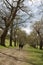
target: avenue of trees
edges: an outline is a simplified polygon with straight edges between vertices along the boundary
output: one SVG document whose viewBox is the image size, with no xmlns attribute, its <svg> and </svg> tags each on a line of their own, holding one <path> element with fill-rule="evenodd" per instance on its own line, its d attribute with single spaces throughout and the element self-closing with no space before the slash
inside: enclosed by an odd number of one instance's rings
<svg viewBox="0 0 43 65">
<path fill-rule="evenodd" d="M 8 0 L 0 0 L 0 35 L 1 33 L 0 38 L 0 45 L 5 46 L 5 41 L 7 37 L 10 41 L 10 46 L 12 46 L 12 42 L 14 42 L 14 46 L 18 45 L 20 42 L 21 41 L 25 44 L 23 45 L 28 44 L 33 47 L 36 48 L 40 47 L 41 50 L 43 47 L 43 20 L 37 21 L 34 22 L 36 23 L 30 23 L 33 24 L 32 27 L 32 32 L 28 35 L 24 32 L 26 31 L 22 31 L 21 28 L 22 27 L 26 27 L 26 22 L 28 21 L 29 24 L 29 21 L 27 20 L 31 19 L 32 16 L 33 18 L 33 15 L 30 7 L 28 5 L 28 7 L 24 4 L 25 2 L 25 0 L 10 0 L 12 1 Z M 42 5 L 39 7 L 43 6 L 43 3 Z M 41 12 L 39 14 L 43 12 L 41 10 Z M 8 34 L 9 32 L 9 36 Z M 33 0 L 31 0 L 31 1 L 32 1 Z M 31 13 L 30 14 L 30 12 L 31 12 Z"/>
</svg>

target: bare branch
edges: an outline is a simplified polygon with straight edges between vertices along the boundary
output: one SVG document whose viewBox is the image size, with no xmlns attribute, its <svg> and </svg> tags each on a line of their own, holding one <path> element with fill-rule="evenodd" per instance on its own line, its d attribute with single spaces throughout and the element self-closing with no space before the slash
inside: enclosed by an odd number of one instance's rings
<svg viewBox="0 0 43 65">
<path fill-rule="evenodd" d="M 7 15 L 6 11 L 5 11 L 1 9 L 0 12 L 2 17 L 3 14 L 3 16 L 7 16 Z"/>
<path fill-rule="evenodd" d="M 0 26 L 0 29 L 3 29 L 4 31 L 4 28 Z"/>
<path fill-rule="evenodd" d="M 10 11 L 11 8 L 5 3 L 7 2 L 3 1 L 6 6 Z"/>
<path fill-rule="evenodd" d="M 26 11 L 24 10 L 19 6 L 20 9 L 28 15 L 31 15 Z"/>
<path fill-rule="evenodd" d="M 17 1 L 12 1 L 14 2 L 11 4 L 7 1 L 9 0 L 6 0 L 6 1 L 11 8 L 17 8 L 13 6 L 13 3 L 15 2 L 19 2 Z"/>
<path fill-rule="evenodd" d="M 26 23 L 26 21 L 30 18 L 28 18 L 23 21 L 18 23 L 18 22 L 14 24 L 13 23 L 13 27 L 15 25 Z M 22 19 L 21 18 L 21 20 L 22 20 Z"/>
<path fill-rule="evenodd" d="M 24 2 L 26 0 L 21 0 L 20 3 Z"/>
<path fill-rule="evenodd" d="M 8 2 L 8 0 L 5 1 L 10 5 L 11 9 L 12 8 L 14 7 Z"/>
</svg>

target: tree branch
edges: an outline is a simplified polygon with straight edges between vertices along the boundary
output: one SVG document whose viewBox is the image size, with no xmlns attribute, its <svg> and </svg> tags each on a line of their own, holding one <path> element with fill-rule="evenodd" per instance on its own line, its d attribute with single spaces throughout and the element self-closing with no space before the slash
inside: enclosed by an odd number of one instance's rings
<svg viewBox="0 0 43 65">
<path fill-rule="evenodd" d="M 3 0 L 4 3 L 9 10 L 11 10 L 11 8 L 7 5 L 5 1 Z"/>
<path fill-rule="evenodd" d="M 28 15 L 31 15 L 26 11 L 24 10 L 19 6 L 20 9 Z"/>
<path fill-rule="evenodd" d="M 30 18 L 25 19 L 27 20 L 17 23 L 13 24 L 13 26 L 16 25 L 23 23 L 24 23 Z"/>
<path fill-rule="evenodd" d="M 12 8 L 14 7 L 8 2 L 8 0 L 5 1 L 10 5 L 11 9 Z"/>
<path fill-rule="evenodd" d="M 4 28 L 0 26 L 0 29 L 3 29 L 4 31 Z"/>
</svg>

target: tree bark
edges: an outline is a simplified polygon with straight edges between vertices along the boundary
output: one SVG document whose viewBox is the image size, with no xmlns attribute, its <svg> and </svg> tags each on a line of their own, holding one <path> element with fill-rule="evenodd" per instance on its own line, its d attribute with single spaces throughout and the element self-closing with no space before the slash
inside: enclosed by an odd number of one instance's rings
<svg viewBox="0 0 43 65">
<path fill-rule="evenodd" d="M 14 40 L 14 45 L 16 48 L 16 37 Z"/>
<path fill-rule="evenodd" d="M 12 46 L 12 36 L 13 26 L 13 22 L 11 25 L 10 37 L 10 46 Z"/>
<path fill-rule="evenodd" d="M 42 46 L 43 46 L 42 42 L 42 38 L 40 34 L 39 33 L 40 41 L 40 48 L 42 51 Z"/>
<path fill-rule="evenodd" d="M 10 46 L 12 46 L 12 35 L 10 35 Z"/>
<path fill-rule="evenodd" d="M 40 40 L 40 47 L 41 51 L 42 49 L 43 44 L 42 46 L 42 40 Z"/>
<path fill-rule="evenodd" d="M 5 39 L 8 31 L 8 27 L 7 29 L 6 27 L 2 35 L 1 36 L 1 44 L 0 45 L 5 46 Z"/>
</svg>

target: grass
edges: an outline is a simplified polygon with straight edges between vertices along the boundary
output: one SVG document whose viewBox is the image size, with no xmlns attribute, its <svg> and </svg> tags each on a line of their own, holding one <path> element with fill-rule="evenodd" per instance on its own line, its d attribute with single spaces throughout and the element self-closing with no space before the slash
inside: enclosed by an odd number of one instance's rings
<svg viewBox="0 0 43 65">
<path fill-rule="evenodd" d="M 5 47 L 0 45 L 0 49 L 6 48 Z"/>
<path fill-rule="evenodd" d="M 5 42 L 6 47 L 9 47 L 10 43 L 10 40 L 6 39 Z M 14 48 L 14 42 L 12 42 L 12 48 Z"/>
<path fill-rule="evenodd" d="M 25 49 L 28 55 L 27 56 L 28 62 L 33 65 L 43 65 L 43 50 L 36 49 L 31 47 L 26 47 Z"/>
<path fill-rule="evenodd" d="M 43 65 L 43 50 L 33 48 L 27 45 L 27 46 L 24 47 L 24 51 L 25 50 L 27 54 L 26 59 L 29 64 L 27 65 L 31 64 L 29 65 Z M 6 40 L 6 46 L 9 47 L 9 40 Z M 1 50 L 2 49 L 6 47 L 0 46 Z M 14 45 L 14 43 L 12 44 Z M 12 47 L 14 48 L 14 46 Z M 11 47 L 10 46 L 10 48 L 11 48 Z"/>
</svg>

